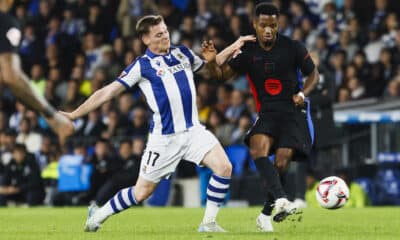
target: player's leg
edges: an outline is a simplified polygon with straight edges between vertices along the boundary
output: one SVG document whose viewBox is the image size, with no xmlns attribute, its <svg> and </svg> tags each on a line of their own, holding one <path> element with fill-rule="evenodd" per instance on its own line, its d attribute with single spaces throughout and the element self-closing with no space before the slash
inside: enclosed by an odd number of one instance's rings
<svg viewBox="0 0 400 240">
<path fill-rule="evenodd" d="M 261 178 L 263 188 L 267 191 L 271 193 L 274 199 L 282 198 L 286 197 L 286 193 L 285 193 L 280 181 L 278 172 L 277 170 L 268 158 L 269 151 L 273 143 L 273 138 L 267 135 L 263 134 L 255 134 L 250 137 L 249 143 L 251 156 L 254 160 L 256 166 Z"/>
<path fill-rule="evenodd" d="M 218 228 L 218 226 L 216 223 L 216 218 L 220 208 L 221 204 L 222 204 L 229 189 L 232 169 L 232 166 L 228 159 L 224 150 L 220 144 L 217 144 L 206 154 L 202 162 L 202 164 L 208 167 L 212 170 L 213 174 L 210 179 L 207 189 L 207 199 L 205 213 L 203 218 L 202 223 L 199 228 L 199 231 L 207 231 L 206 227 L 213 228 L 213 227 Z M 220 231 L 224 231 L 221 227 Z"/>
<path fill-rule="evenodd" d="M 85 226 L 85 231 L 97 231 L 103 222 L 109 217 L 127 209 L 132 206 L 137 204 L 143 201 L 149 197 L 154 191 L 158 184 L 158 181 L 157 183 L 147 180 L 140 176 L 135 186 L 125 188 L 121 190 L 116 194 L 105 204 L 100 208 L 92 204 L 89 208 L 89 213 L 88 219 Z"/>
<path fill-rule="evenodd" d="M 20 68 L 20 60 L 17 54 L 11 53 L 2 53 L 0 56 L 0 66 L 2 83 L 9 87 L 18 100 L 20 101 L 29 108 L 37 112 L 46 118 L 47 121 L 54 131 L 59 135 L 62 142 L 73 132 L 73 125 L 68 119 L 59 113 L 41 96 L 35 93 L 27 77 Z"/>
<path fill-rule="evenodd" d="M 226 231 L 216 224 L 216 220 L 219 209 L 229 189 L 232 166 L 227 157 L 224 150 L 214 135 L 203 127 L 199 126 L 193 128 L 187 133 L 186 144 L 188 147 L 183 159 L 190 161 L 198 165 L 204 165 L 210 168 L 213 172 L 207 188 L 207 199 L 205 213 L 203 220 L 198 229 L 201 232 L 222 232 Z"/>
</svg>

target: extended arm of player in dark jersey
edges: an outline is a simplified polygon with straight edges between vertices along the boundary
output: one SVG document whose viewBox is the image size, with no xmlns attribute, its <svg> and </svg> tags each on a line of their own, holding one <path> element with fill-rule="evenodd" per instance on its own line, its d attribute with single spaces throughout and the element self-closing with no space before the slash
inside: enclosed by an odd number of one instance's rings
<svg viewBox="0 0 400 240">
<path fill-rule="evenodd" d="M 207 59 L 214 64 L 214 61 L 218 66 L 211 65 L 210 68 L 214 68 L 210 71 L 215 71 L 216 74 L 218 74 L 218 79 L 227 80 L 233 77 L 236 73 L 227 63 L 228 60 L 240 52 L 240 48 L 244 45 L 245 42 L 250 41 L 254 41 L 257 39 L 252 35 L 249 35 L 240 37 L 232 44 L 217 54 L 214 46 L 213 41 L 203 42 L 202 47 L 202 54 L 205 59 Z M 209 54 L 209 57 L 204 54 L 208 52 L 213 52 L 213 55 Z"/>
</svg>

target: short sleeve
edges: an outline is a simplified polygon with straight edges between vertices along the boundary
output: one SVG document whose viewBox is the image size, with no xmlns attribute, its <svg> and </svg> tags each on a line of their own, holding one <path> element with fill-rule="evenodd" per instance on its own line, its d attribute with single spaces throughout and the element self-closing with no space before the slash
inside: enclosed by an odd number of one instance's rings
<svg viewBox="0 0 400 240">
<path fill-rule="evenodd" d="M 9 53 L 7 52 L 17 53 L 18 51 L 18 47 L 19 47 L 22 36 L 22 34 L 19 28 L 19 25 L 14 18 L 8 15 L 4 14 L 0 14 L 0 53 Z"/>
<path fill-rule="evenodd" d="M 239 53 L 235 55 L 228 61 L 228 65 L 236 72 L 241 74 L 245 74 L 248 72 L 249 64 L 248 50 L 245 48 L 239 52 Z"/>
<path fill-rule="evenodd" d="M 295 40 L 296 65 L 300 68 L 301 71 L 304 76 L 307 76 L 312 73 L 315 67 L 314 63 L 313 62 L 309 53 L 305 47 L 301 42 Z"/>
<path fill-rule="evenodd" d="M 204 60 L 203 60 L 198 56 L 191 50 L 185 46 L 179 46 L 179 50 L 188 58 L 191 64 L 192 71 L 195 72 L 196 72 L 202 68 L 204 64 Z"/>
<path fill-rule="evenodd" d="M 140 81 L 141 77 L 141 73 L 139 57 L 137 59 L 124 69 L 116 80 L 126 87 L 128 89 Z"/>
</svg>

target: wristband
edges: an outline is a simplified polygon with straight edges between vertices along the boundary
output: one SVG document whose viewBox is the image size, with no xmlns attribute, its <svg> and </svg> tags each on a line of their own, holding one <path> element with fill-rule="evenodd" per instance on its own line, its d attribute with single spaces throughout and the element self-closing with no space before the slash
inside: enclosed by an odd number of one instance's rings
<svg viewBox="0 0 400 240">
<path fill-rule="evenodd" d="M 301 91 L 296 94 L 301 97 L 302 97 L 303 100 L 305 100 L 305 96 L 303 92 L 301 92 Z"/>
</svg>

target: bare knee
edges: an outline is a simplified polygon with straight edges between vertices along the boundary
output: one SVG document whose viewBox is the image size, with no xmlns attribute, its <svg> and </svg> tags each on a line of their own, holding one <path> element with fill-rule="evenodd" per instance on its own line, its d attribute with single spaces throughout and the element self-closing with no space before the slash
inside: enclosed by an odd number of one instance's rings
<svg viewBox="0 0 400 240">
<path fill-rule="evenodd" d="M 216 175 L 224 177 L 230 177 L 232 172 L 232 164 L 227 160 L 225 160 L 220 162 L 214 172 Z"/>
<path fill-rule="evenodd" d="M 290 149 L 280 150 L 278 149 L 275 160 L 275 166 L 278 170 L 281 173 L 285 172 L 288 170 L 289 164 L 293 154 L 293 151 Z"/>
</svg>

